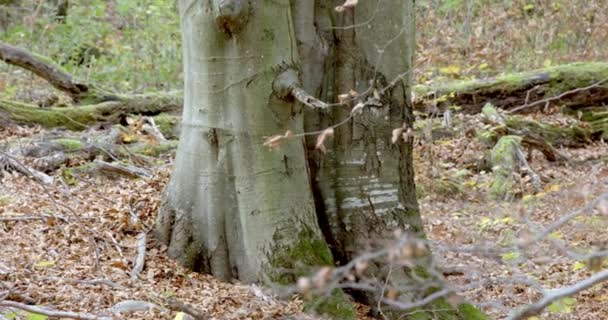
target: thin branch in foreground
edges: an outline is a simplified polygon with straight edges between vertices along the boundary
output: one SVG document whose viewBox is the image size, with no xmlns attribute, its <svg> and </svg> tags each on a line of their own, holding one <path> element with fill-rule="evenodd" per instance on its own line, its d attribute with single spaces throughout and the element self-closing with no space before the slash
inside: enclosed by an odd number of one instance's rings
<svg viewBox="0 0 608 320">
<path fill-rule="evenodd" d="M 22 310 L 33 313 L 44 315 L 48 317 L 61 318 L 79 319 L 90 320 L 111 320 L 111 317 L 100 316 L 92 314 L 87 313 L 75 312 L 62 311 L 54 310 L 36 306 L 29 305 L 9 300 L 0 301 L 0 306 L 5 307 L 14 308 Z"/>
<path fill-rule="evenodd" d="M 547 307 L 554 302 L 563 298 L 571 296 L 589 288 L 601 282 L 608 280 L 608 269 L 606 269 L 586 279 L 569 286 L 558 289 L 554 289 L 546 292 L 541 300 L 533 304 L 528 305 L 517 311 L 509 317 L 509 320 L 522 320 L 539 314 Z"/>
<path fill-rule="evenodd" d="M 436 292 L 420 300 L 415 301 L 410 303 L 406 303 L 384 298 L 380 301 L 385 304 L 399 310 L 410 310 L 416 308 L 422 307 L 436 300 L 447 296 L 453 292 L 451 289 L 446 288 Z"/>
<path fill-rule="evenodd" d="M 606 78 L 588 86 L 580 88 L 576 88 L 571 90 L 566 91 L 556 96 L 554 96 L 540 100 L 530 103 L 526 103 L 523 105 L 514 108 L 505 112 L 508 114 L 511 114 L 520 111 L 524 109 L 543 104 L 547 104 L 553 101 L 561 99 L 567 95 L 588 90 L 598 87 L 603 83 L 608 81 L 608 78 Z M 527 102 L 527 96 L 526 99 Z"/>
</svg>

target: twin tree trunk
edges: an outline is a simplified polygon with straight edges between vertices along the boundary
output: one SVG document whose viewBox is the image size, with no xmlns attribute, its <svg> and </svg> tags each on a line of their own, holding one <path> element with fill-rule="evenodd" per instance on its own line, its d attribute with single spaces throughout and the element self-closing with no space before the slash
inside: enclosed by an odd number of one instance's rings
<svg viewBox="0 0 608 320">
<path fill-rule="evenodd" d="M 414 0 L 361 1 L 356 7 L 340 12 L 333 10 L 344 1 L 233 0 L 211 1 L 179 0 L 184 51 L 185 95 L 182 130 L 174 170 L 157 222 L 157 237 L 169 245 L 169 255 L 190 268 L 212 274 L 223 280 L 238 279 L 245 282 L 292 282 L 312 267 L 347 262 L 363 251 L 383 243 L 396 228 L 422 233 L 422 226 L 415 195 L 412 161 L 412 140 L 391 144 L 392 129 L 411 124 L 410 74 L 414 45 Z M 262 144 L 267 137 L 287 132 L 300 133 L 322 130 L 349 117 L 353 105 L 333 107 L 325 111 L 310 110 L 282 92 L 294 83 L 282 83 L 294 70 L 299 76 L 299 87 L 324 101 L 336 101 L 336 96 L 354 90 L 358 92 L 387 88 L 381 98 L 382 106 L 366 107 L 362 113 L 336 129 L 333 139 L 326 143 L 328 151 L 325 155 L 314 149 L 316 137 L 286 139 L 277 150 L 270 150 Z M 407 282 L 407 274 L 403 272 L 399 280 Z M 362 298 L 370 302 L 374 298 L 365 294 Z"/>
</svg>

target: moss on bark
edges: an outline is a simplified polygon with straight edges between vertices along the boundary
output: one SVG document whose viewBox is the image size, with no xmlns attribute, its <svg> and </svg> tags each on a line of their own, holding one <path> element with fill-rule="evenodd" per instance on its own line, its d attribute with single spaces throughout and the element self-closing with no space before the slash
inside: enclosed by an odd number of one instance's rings
<svg viewBox="0 0 608 320">
<path fill-rule="evenodd" d="M 506 199 L 512 197 L 512 190 L 515 183 L 512 175 L 518 166 L 517 152 L 521 147 L 521 137 L 510 135 L 502 137 L 497 143 L 491 151 L 491 160 L 494 178 L 490 187 L 490 194 L 493 198 L 500 199 Z"/>
<path fill-rule="evenodd" d="M 151 94 L 127 96 L 118 97 L 116 101 L 110 101 L 97 104 L 69 107 L 62 107 L 42 108 L 28 104 L 4 100 L 0 100 L 0 121 L 3 117 L 6 122 L 14 122 L 22 124 L 38 124 L 44 127 L 50 128 L 55 127 L 64 127 L 71 130 L 82 130 L 95 123 L 102 122 L 118 123 L 129 114 L 137 114 L 154 115 L 163 112 L 175 111 L 181 108 L 181 97 L 175 93 L 159 94 Z"/>
<path fill-rule="evenodd" d="M 555 96 L 567 91 L 586 87 L 608 78 L 608 63 L 600 62 L 579 62 L 570 64 L 556 66 L 524 72 L 501 75 L 494 78 L 459 81 L 428 85 L 417 85 L 413 89 L 417 96 L 422 97 L 415 102 L 417 108 L 423 110 L 425 106 L 425 102 L 431 100 L 443 107 L 454 105 L 460 106 L 465 113 L 478 113 L 486 102 L 491 102 L 498 107 L 507 109 Z M 591 90 L 583 90 L 579 92 L 567 95 L 555 101 L 562 105 L 575 106 L 593 103 L 599 104 L 608 101 L 608 90 L 604 87 L 596 87 Z M 543 103 L 536 107 L 543 107 Z"/>
<path fill-rule="evenodd" d="M 269 255 L 270 266 L 268 269 L 271 273 L 269 274 L 271 281 L 283 285 L 293 285 L 299 277 L 309 276 L 314 268 L 324 266 L 333 266 L 333 259 L 330 251 L 324 239 L 311 228 L 304 226 L 294 239 L 275 239 L 276 246 L 270 251 Z M 313 312 L 330 317 L 334 319 L 356 319 L 356 314 L 351 301 L 347 295 L 339 289 L 334 289 L 328 296 L 324 295 L 311 294 L 305 297 L 305 307 L 308 311 Z"/>
</svg>

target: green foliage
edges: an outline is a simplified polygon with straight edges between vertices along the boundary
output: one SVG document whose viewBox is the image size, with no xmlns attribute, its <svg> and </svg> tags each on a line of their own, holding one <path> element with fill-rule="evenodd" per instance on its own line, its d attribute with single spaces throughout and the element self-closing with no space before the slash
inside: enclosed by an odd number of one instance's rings
<svg viewBox="0 0 608 320">
<path fill-rule="evenodd" d="M 179 88 L 182 82 L 180 78 L 182 54 L 176 0 L 92 0 L 88 1 L 72 1 L 65 24 L 54 21 L 52 4 L 45 2 L 46 10 L 35 18 L 31 26 L 23 24 L 14 24 L 4 33 L 0 35 L 0 40 L 51 58 L 77 77 L 96 83 L 119 92 L 136 92 L 150 90 L 165 90 Z M 34 8 L 39 3 L 29 0 L 22 4 L 25 11 Z"/>
<path fill-rule="evenodd" d="M 83 148 L 83 146 L 82 142 L 76 139 L 62 138 L 54 140 L 67 150 L 73 151 L 74 150 L 78 150 Z"/>
<path fill-rule="evenodd" d="M 27 320 L 44 320 L 48 319 L 48 317 L 44 315 L 35 313 L 27 312 L 25 318 Z"/>
<path fill-rule="evenodd" d="M 0 197 L 0 206 L 8 205 L 12 200 L 11 196 L 3 195 L 1 196 Z"/>
<path fill-rule="evenodd" d="M 551 312 L 556 313 L 566 314 L 571 313 L 573 308 L 577 302 L 575 298 L 567 297 L 554 302 L 550 305 L 549 305 L 547 309 Z"/>
</svg>

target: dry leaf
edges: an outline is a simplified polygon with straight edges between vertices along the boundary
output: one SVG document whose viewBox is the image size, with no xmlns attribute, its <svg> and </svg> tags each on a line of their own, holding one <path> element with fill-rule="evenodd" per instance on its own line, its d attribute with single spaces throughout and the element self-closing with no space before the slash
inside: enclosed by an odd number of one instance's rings
<svg viewBox="0 0 608 320">
<path fill-rule="evenodd" d="M 357 5 L 358 1 L 359 0 L 346 0 L 342 5 L 335 7 L 335 10 L 338 12 L 343 12 L 345 9 L 350 8 L 351 8 Z"/>
<path fill-rule="evenodd" d="M 399 295 L 399 291 L 394 288 L 389 288 L 391 289 L 387 290 L 386 297 L 387 300 L 395 301 L 398 297 Z"/>
<path fill-rule="evenodd" d="M 319 149 L 321 152 L 326 153 L 326 149 L 324 145 L 324 141 L 329 137 L 333 136 L 334 132 L 334 129 L 332 128 L 327 128 L 318 136 L 316 144 L 315 149 Z"/>
<path fill-rule="evenodd" d="M 300 277 L 297 282 L 297 285 L 300 292 L 305 294 L 308 293 L 311 287 L 311 283 L 312 284 L 310 279 L 306 277 Z"/>
<path fill-rule="evenodd" d="M 262 144 L 267 147 L 268 147 L 272 150 L 277 149 L 280 145 L 281 140 L 285 137 L 281 135 L 276 135 L 271 137 L 270 137 Z"/>
<path fill-rule="evenodd" d="M 392 131 L 392 136 L 391 140 L 392 144 L 395 144 L 402 135 L 404 129 L 402 126 L 401 128 L 397 128 Z"/>
<path fill-rule="evenodd" d="M 349 94 L 340 94 L 337 96 L 339 103 L 343 104 L 341 103 L 343 103 L 349 99 L 350 98 Z"/>
</svg>

